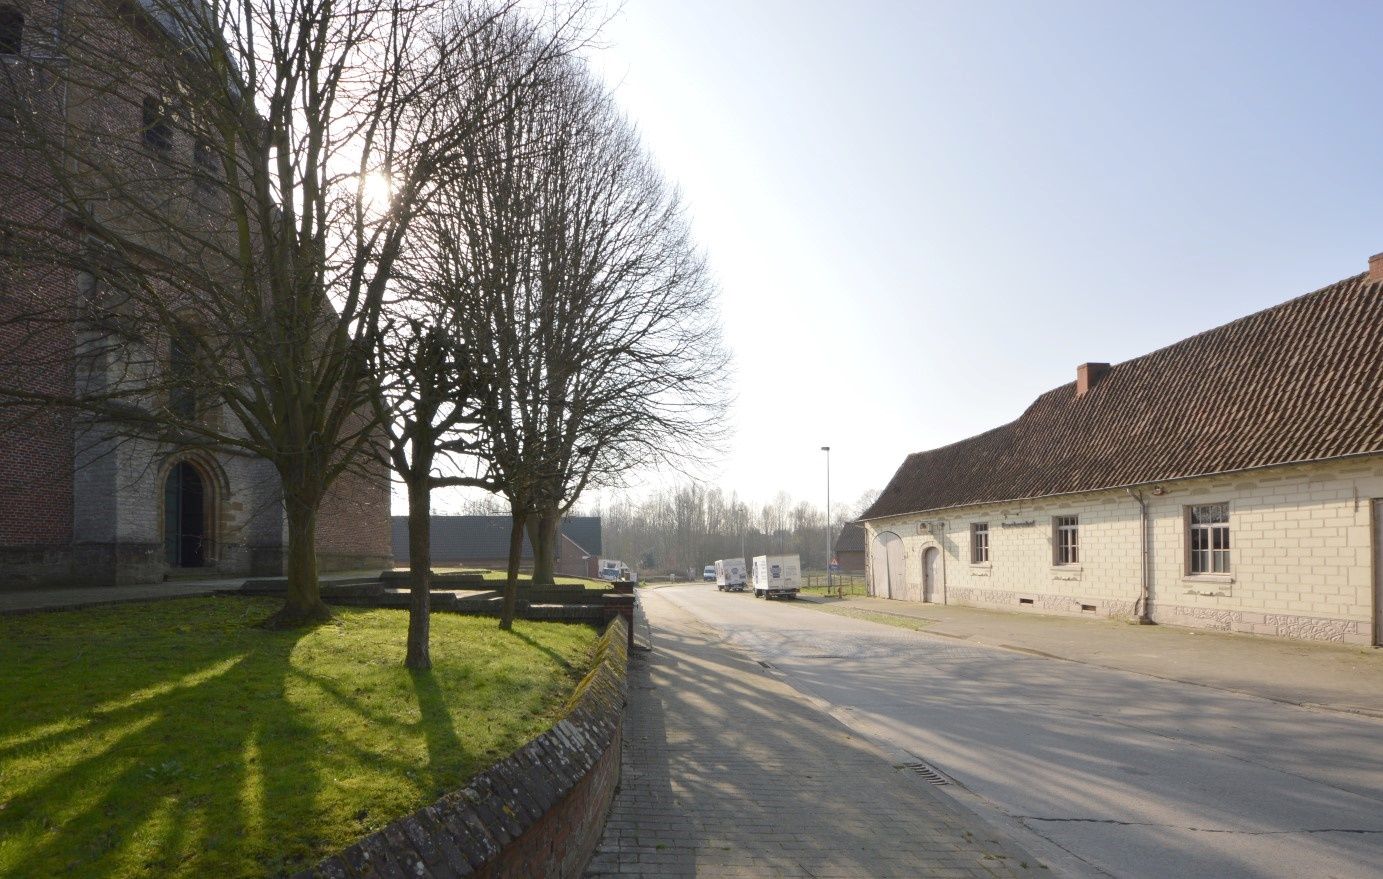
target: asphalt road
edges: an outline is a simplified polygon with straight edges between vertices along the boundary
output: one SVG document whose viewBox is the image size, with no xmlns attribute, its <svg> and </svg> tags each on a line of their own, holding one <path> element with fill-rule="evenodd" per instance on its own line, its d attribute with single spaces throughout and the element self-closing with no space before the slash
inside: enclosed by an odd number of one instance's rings
<svg viewBox="0 0 1383 879">
<path fill-rule="evenodd" d="M 698 584 L 658 590 L 754 657 L 776 669 L 796 688 L 827 703 L 832 713 L 855 731 L 912 754 L 959 782 L 961 800 L 1014 831 L 1019 840 L 1061 872 L 1075 875 L 1129 877 L 1383 877 L 1383 721 L 1292 706 L 1244 695 L 971 644 L 828 613 L 793 602 L 768 602 Z"/>
</svg>

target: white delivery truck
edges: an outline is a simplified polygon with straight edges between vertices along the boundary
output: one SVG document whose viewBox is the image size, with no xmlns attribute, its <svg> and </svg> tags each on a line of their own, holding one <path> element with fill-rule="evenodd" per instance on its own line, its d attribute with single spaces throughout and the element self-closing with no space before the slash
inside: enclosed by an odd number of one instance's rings
<svg viewBox="0 0 1383 879">
<path fill-rule="evenodd" d="M 611 581 L 630 579 L 630 569 L 622 560 L 600 558 L 598 562 L 598 571 L 597 576 L 601 579 Z"/>
<path fill-rule="evenodd" d="M 741 558 L 717 560 L 714 565 L 715 579 L 718 591 L 743 591 L 746 585 L 747 575 L 745 560 Z"/>
<path fill-rule="evenodd" d="M 767 598 L 784 597 L 795 599 L 800 589 L 800 559 L 798 555 L 756 556 L 753 561 L 751 584 L 755 597 L 763 597 Z"/>
</svg>

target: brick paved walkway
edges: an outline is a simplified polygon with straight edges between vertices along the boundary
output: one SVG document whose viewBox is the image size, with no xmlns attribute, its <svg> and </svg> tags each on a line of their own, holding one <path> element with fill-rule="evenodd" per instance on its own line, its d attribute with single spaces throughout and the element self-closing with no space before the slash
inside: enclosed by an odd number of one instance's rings
<svg viewBox="0 0 1383 879">
<path fill-rule="evenodd" d="M 642 590 L 642 601 L 652 626 L 653 653 L 636 652 L 631 661 L 621 786 L 600 845 L 586 877 L 970 877 L 1051 876 L 1049 871 L 916 776 L 891 766 L 880 753 L 816 708 L 785 683 L 719 640 L 715 634 L 652 590 Z"/>
</svg>

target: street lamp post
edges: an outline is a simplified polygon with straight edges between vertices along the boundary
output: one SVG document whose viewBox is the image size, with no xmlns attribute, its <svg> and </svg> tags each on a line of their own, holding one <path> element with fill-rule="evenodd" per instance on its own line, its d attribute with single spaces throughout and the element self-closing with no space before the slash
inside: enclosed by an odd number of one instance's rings
<svg viewBox="0 0 1383 879">
<path fill-rule="evenodd" d="M 833 572 L 831 567 L 833 543 L 830 491 L 830 446 L 822 446 L 821 450 L 826 453 L 826 521 L 827 553 L 826 557 L 828 582 L 828 589 L 833 587 Z"/>
</svg>

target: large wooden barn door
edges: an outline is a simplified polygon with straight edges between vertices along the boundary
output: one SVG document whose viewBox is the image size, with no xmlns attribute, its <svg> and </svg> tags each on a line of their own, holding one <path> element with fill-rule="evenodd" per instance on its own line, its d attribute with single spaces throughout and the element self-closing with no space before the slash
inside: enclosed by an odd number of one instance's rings
<svg viewBox="0 0 1383 879">
<path fill-rule="evenodd" d="M 904 565 L 902 540 L 898 535 L 891 532 L 882 532 L 872 541 L 870 549 L 870 574 L 872 594 L 877 597 L 886 598 L 905 598 L 904 589 Z"/>
</svg>

